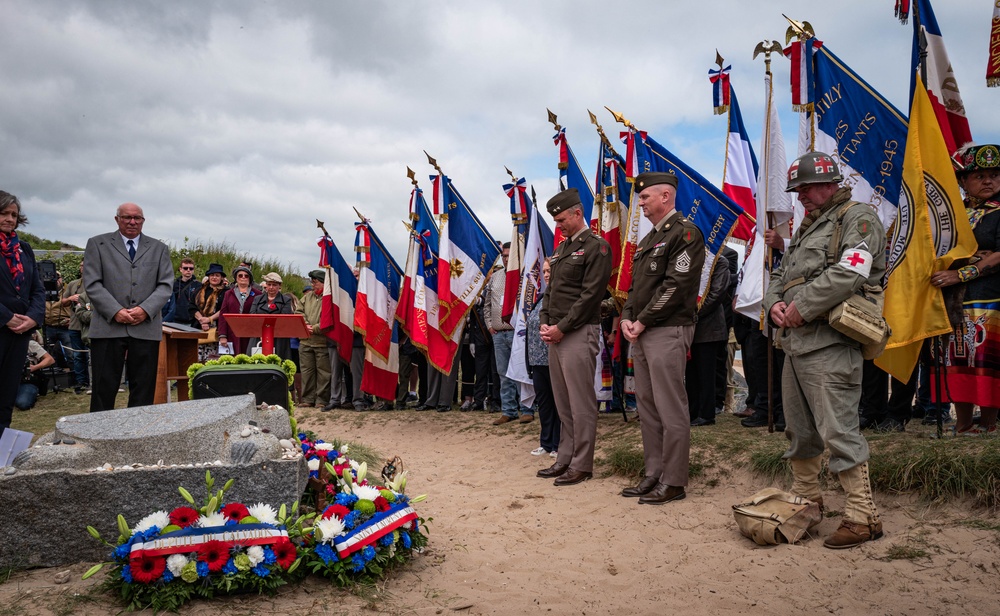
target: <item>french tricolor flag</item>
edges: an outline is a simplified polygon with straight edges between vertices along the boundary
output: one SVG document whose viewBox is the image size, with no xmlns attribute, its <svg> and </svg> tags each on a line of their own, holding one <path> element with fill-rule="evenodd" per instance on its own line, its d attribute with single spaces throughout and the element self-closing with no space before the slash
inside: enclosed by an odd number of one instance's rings
<svg viewBox="0 0 1000 616">
<path fill-rule="evenodd" d="M 442 174 L 431 178 L 432 182 L 439 182 L 441 202 L 443 206 L 438 272 L 439 328 L 444 335 L 451 336 L 464 322 L 469 311 L 478 297 L 485 283 L 486 274 L 492 267 L 500 253 L 497 244 L 454 187 L 449 178 Z"/>
<path fill-rule="evenodd" d="M 363 335 L 366 350 L 361 390 L 385 400 L 394 400 L 398 377 L 398 337 L 395 316 L 400 290 L 401 270 L 372 229 L 368 221 L 357 224 L 356 249 L 358 256 L 359 273 L 355 312 L 354 329 Z"/>
<path fill-rule="evenodd" d="M 324 236 L 318 242 L 323 250 L 320 262 L 320 266 L 325 268 L 326 275 L 321 306 L 321 326 L 326 332 L 327 337 L 337 343 L 339 355 L 343 361 L 349 363 L 351 358 L 353 341 L 355 302 L 357 291 L 357 282 L 350 267 L 337 249 L 332 239 L 328 236 Z"/>
<path fill-rule="evenodd" d="M 957 80 L 947 53 L 942 34 L 929 0 L 916 0 L 916 15 L 919 19 L 914 19 L 914 30 L 910 92 L 912 101 L 917 71 L 920 66 L 920 43 L 921 33 L 926 43 L 926 87 L 934 112 L 942 131 L 949 153 L 953 154 L 959 148 L 972 141 L 969 123 L 965 113 L 965 107 L 957 84 Z"/>
<path fill-rule="evenodd" d="M 757 179 L 759 169 L 757 160 L 750 143 L 741 115 L 735 90 L 730 87 L 729 129 L 727 143 L 726 159 L 723 177 L 723 192 L 741 207 L 743 211 L 731 236 L 737 240 L 748 241 L 753 237 L 756 220 Z"/>
<path fill-rule="evenodd" d="M 513 315 L 520 286 L 521 274 L 523 267 L 523 254 L 528 226 L 528 211 L 531 206 L 531 201 L 526 192 L 526 180 L 522 177 L 514 183 L 503 184 L 503 188 L 510 201 L 512 225 L 512 237 L 509 257 L 505 273 L 505 285 L 501 317 L 504 321 L 509 323 Z"/>
<path fill-rule="evenodd" d="M 439 233 L 421 190 L 415 186 L 412 197 L 411 236 L 401 297 L 396 313 L 396 319 L 413 344 L 423 352 L 431 366 L 445 374 L 449 373 L 461 339 L 464 323 L 449 337 L 444 336 L 439 330 L 438 269 Z"/>
</svg>

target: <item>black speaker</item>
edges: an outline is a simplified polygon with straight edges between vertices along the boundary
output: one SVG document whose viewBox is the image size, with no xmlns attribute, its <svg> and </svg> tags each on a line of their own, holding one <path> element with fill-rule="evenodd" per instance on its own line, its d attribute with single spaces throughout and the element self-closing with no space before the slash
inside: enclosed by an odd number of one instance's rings
<svg viewBox="0 0 1000 616">
<path fill-rule="evenodd" d="M 221 365 L 219 366 L 207 366 L 195 375 L 192 382 L 193 395 L 194 399 L 205 399 L 248 394 L 253 393 L 257 404 L 265 403 L 289 408 L 289 396 L 287 375 L 280 367 L 268 365 Z"/>
</svg>

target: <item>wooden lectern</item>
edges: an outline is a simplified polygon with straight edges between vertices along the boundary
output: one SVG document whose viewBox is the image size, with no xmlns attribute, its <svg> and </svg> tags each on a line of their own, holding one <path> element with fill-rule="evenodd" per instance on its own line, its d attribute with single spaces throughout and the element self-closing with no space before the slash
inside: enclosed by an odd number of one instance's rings
<svg viewBox="0 0 1000 616">
<path fill-rule="evenodd" d="M 168 403 L 169 381 L 177 381 L 177 400 L 189 400 L 187 382 L 187 368 L 198 361 L 198 345 L 200 340 L 208 337 L 208 332 L 193 330 L 191 328 L 177 329 L 164 325 L 162 329 L 162 338 L 159 346 L 156 383 L 154 395 L 154 404 Z"/>
<path fill-rule="evenodd" d="M 237 314 L 225 314 L 226 323 L 236 336 L 243 338 L 261 338 L 262 354 L 267 355 L 274 353 L 274 338 L 308 338 L 309 334 L 304 316 L 299 314 Z"/>
</svg>

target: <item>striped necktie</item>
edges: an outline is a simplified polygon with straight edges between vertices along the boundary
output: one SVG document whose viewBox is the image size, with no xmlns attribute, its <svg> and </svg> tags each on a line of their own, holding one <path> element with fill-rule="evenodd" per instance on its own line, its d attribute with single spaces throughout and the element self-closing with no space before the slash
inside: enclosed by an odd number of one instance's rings
<svg viewBox="0 0 1000 616">
<path fill-rule="evenodd" d="M 130 260 L 134 260 L 136 252 L 135 246 L 133 240 L 129 239 L 127 243 Z"/>
</svg>

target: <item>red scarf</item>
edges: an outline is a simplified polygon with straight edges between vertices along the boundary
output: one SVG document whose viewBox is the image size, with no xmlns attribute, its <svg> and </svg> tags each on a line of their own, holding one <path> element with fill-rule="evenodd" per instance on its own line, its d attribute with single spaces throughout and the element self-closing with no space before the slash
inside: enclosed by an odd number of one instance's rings
<svg viewBox="0 0 1000 616">
<path fill-rule="evenodd" d="M 20 255 L 20 244 L 16 232 L 11 232 L 9 235 L 0 233 L 0 253 L 6 261 L 14 283 L 15 287 L 19 292 L 24 281 L 24 269 Z"/>
</svg>

